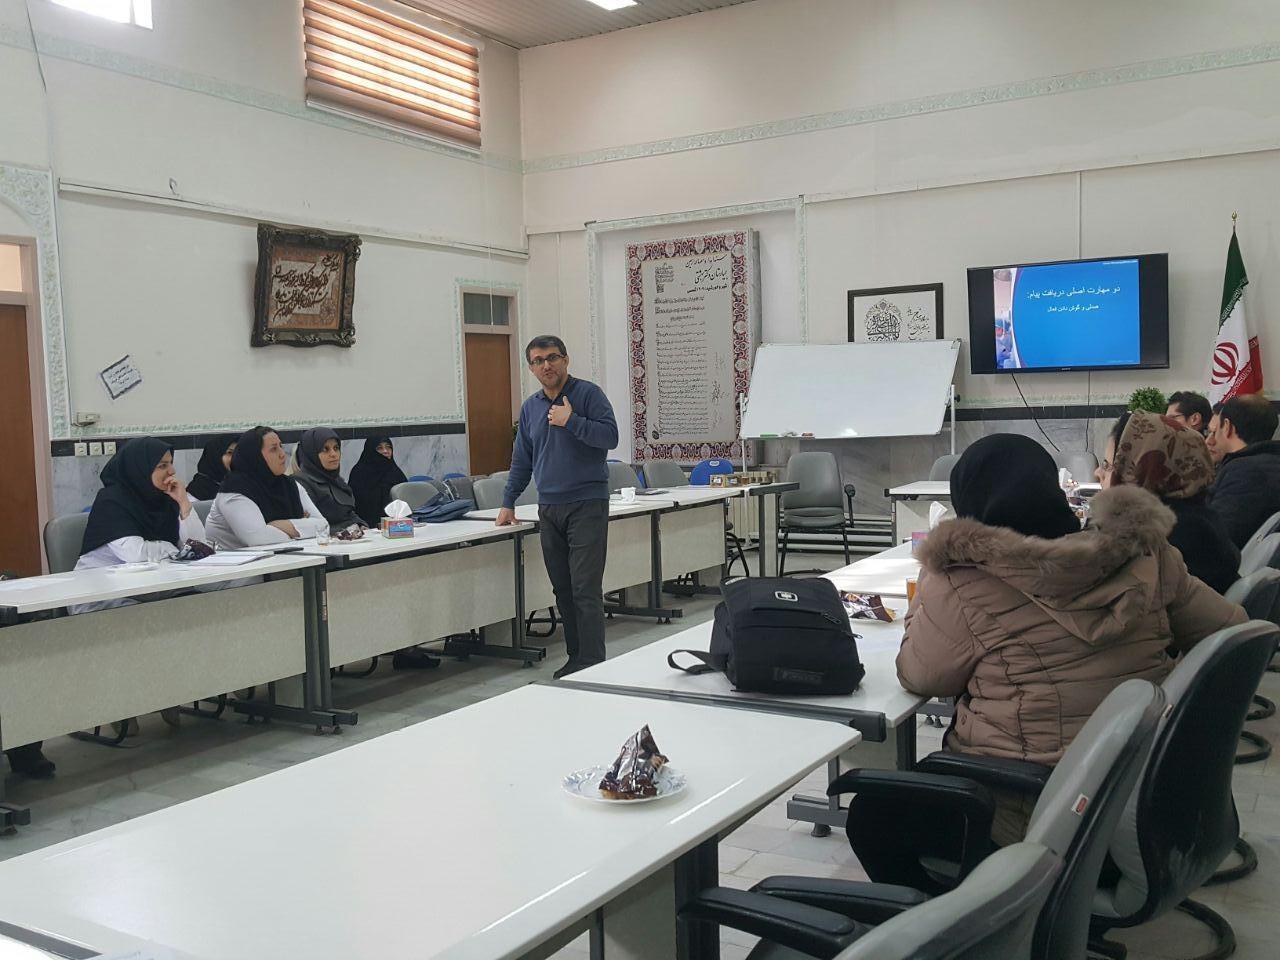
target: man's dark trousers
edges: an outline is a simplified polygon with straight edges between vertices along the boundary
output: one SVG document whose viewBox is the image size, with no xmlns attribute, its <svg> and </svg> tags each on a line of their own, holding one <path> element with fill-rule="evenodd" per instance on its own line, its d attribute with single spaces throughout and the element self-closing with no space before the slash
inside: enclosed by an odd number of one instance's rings
<svg viewBox="0 0 1280 960">
<path fill-rule="evenodd" d="M 563 623 L 569 664 L 576 669 L 605 660 L 605 620 L 602 583 L 607 549 L 609 502 L 603 499 L 592 499 L 563 504 L 539 504 L 540 536 L 544 560 L 553 589 L 559 614 Z"/>
</svg>

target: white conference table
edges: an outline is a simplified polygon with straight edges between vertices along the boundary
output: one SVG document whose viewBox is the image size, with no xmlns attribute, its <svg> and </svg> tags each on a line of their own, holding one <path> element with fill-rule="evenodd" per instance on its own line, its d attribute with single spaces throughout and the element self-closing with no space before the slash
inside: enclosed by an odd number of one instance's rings
<svg viewBox="0 0 1280 960">
<path fill-rule="evenodd" d="M 929 699 L 903 690 L 897 678 L 895 660 L 902 639 L 905 602 L 890 604 L 899 619 L 889 624 L 866 620 L 850 620 L 866 675 L 857 690 L 847 695 L 778 695 L 737 691 L 719 671 L 693 675 L 671 667 L 667 658 L 677 650 L 709 650 L 713 623 L 709 621 L 562 678 L 559 684 L 631 696 L 710 705 L 787 716 L 833 721 L 860 731 L 865 744 L 878 743 L 892 749 L 893 763 L 898 769 L 910 769 L 916 760 L 916 712 Z M 830 827 L 844 825 L 837 798 L 793 797 L 787 812 L 794 819 Z M 691 655 L 677 656 L 677 662 L 690 667 L 698 662 Z M 830 771 L 832 779 L 840 773 L 834 760 Z"/>
<path fill-rule="evenodd" d="M 237 712 L 331 728 L 339 722 L 332 708 L 319 610 L 324 587 L 324 560 L 299 553 L 276 554 L 234 567 L 193 566 L 163 561 L 155 570 L 123 573 L 100 568 L 4 582 L 0 587 L 0 745 L 4 749 L 86 729 L 298 675 L 304 676 L 302 707 L 263 702 L 235 702 Z M 136 598 L 147 601 L 67 616 L 69 605 Z"/>
<path fill-rule="evenodd" d="M 332 540 L 326 547 L 302 540 L 306 553 L 327 558 L 328 640 L 331 664 L 337 666 L 377 656 L 417 644 L 502 623 L 510 623 L 510 644 L 469 643 L 453 652 L 504 657 L 529 664 L 545 657 L 545 650 L 523 645 L 523 618 L 518 610 L 520 535 L 533 530 L 532 523 L 497 528 L 492 522 L 462 519 L 436 524 L 417 525 L 412 538 L 388 538 L 371 529 L 357 541 Z"/>
<path fill-rule="evenodd" d="M 865 594 L 877 594 L 889 598 L 906 598 L 906 580 L 919 576 L 920 564 L 912 555 L 912 543 L 906 542 L 827 573 L 823 576 L 834 583 L 839 590 Z"/>
<path fill-rule="evenodd" d="M 610 498 L 608 544 L 602 589 L 607 593 L 643 586 L 647 589 L 647 605 L 626 604 L 606 607 L 607 612 L 626 615 L 653 616 L 663 623 L 681 615 L 681 610 L 662 607 L 659 578 L 661 574 L 657 560 L 660 550 L 655 538 L 656 517 L 662 511 L 674 507 L 674 501 L 657 497 L 640 497 L 632 504 Z M 556 602 L 541 550 L 537 531 L 538 507 L 535 503 L 515 507 L 516 520 L 536 526 L 533 530 L 518 537 L 523 553 L 523 615 L 554 606 Z M 468 512 L 467 519 L 494 521 L 499 511 L 495 508 Z M 723 531 L 719 539 L 723 555 Z"/>
<path fill-rule="evenodd" d="M 933 501 L 946 501 L 949 505 L 951 497 L 949 480 L 933 481 L 927 479 L 885 489 L 885 497 L 890 500 L 893 523 L 893 534 L 895 543 L 910 539 L 911 533 L 929 529 L 929 507 Z M 1076 490 L 1079 496 L 1089 498 L 1101 492 L 1101 485 L 1096 482 L 1078 483 Z"/>
<path fill-rule="evenodd" d="M 381 960 L 500 960 L 547 954 L 588 929 L 606 957 L 653 960 L 693 956 L 717 934 L 696 924 L 678 934 L 674 911 L 702 887 L 717 884 L 716 841 L 804 776 L 857 743 L 860 734 L 838 724 L 531 684 L 495 698 L 197 799 L 0 863 L 0 901 L 6 921 L 107 952 L 132 948 L 141 938 L 196 960 L 350 960 L 359 956 Z M 559 782 L 570 771 L 612 761 L 624 741 L 645 723 L 689 786 L 677 797 L 624 807 L 569 797 Z"/>
</svg>

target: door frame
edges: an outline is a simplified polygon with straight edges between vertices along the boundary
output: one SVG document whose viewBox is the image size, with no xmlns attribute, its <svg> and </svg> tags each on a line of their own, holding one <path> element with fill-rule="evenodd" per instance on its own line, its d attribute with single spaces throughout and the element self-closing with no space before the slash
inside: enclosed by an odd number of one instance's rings
<svg viewBox="0 0 1280 960">
<path fill-rule="evenodd" d="M 35 237 L 0 234 L 0 243 L 19 247 L 22 292 L 0 291 L 0 304 L 23 306 L 25 312 L 30 390 L 30 406 L 33 431 L 38 534 L 43 572 L 48 572 L 48 560 L 44 550 L 43 530 L 52 515 L 53 493 L 51 448 L 45 370 L 45 353 L 38 268 L 37 241 Z"/>
<path fill-rule="evenodd" d="M 459 281 L 457 285 L 457 301 L 460 354 L 459 359 L 463 384 L 462 401 L 464 422 L 469 423 L 469 410 L 467 405 L 468 385 L 466 378 L 466 356 L 465 352 L 466 334 L 476 334 L 505 337 L 508 341 L 508 348 L 512 405 L 510 415 L 513 423 L 517 420 L 523 400 L 521 372 L 524 366 L 520 333 L 521 290 L 515 286 L 491 286 L 484 284 Z M 508 324 L 504 327 L 465 323 L 462 296 L 467 293 L 506 298 L 513 301 L 508 312 Z M 468 471 L 471 472 L 469 441 L 468 442 Z"/>
</svg>

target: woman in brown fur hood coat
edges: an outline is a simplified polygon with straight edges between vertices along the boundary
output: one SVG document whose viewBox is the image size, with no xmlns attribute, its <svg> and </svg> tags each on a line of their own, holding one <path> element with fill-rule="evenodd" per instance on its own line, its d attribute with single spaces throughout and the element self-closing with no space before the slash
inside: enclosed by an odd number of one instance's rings
<svg viewBox="0 0 1280 960">
<path fill-rule="evenodd" d="M 1149 492 L 1129 485 L 1105 490 L 1093 499 L 1091 527 L 1081 532 L 1057 484 L 1056 468 L 1048 452 L 1029 437 L 1003 435 L 986 437 L 968 448 L 951 475 L 952 496 L 958 517 L 933 529 L 920 551 L 921 571 L 916 596 L 909 609 L 897 669 L 902 686 L 921 695 L 958 697 L 955 719 L 943 742 L 947 750 L 1055 764 L 1096 707 L 1122 681 L 1137 677 L 1160 683 L 1172 667 L 1170 648 L 1183 652 L 1218 629 L 1247 620 L 1243 610 L 1191 576 L 1167 537 L 1174 524 L 1174 514 Z M 1020 840 L 1030 807 L 998 794 L 997 843 Z"/>
</svg>

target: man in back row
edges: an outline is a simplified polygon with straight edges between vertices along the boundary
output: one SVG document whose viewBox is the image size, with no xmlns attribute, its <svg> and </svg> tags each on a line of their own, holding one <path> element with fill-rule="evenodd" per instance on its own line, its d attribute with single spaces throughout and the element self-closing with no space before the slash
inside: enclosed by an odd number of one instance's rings
<svg viewBox="0 0 1280 960">
<path fill-rule="evenodd" d="M 1262 524 L 1273 514 L 1280 511 L 1280 442 L 1273 440 L 1280 419 L 1269 401 L 1259 393 L 1231 398 L 1215 409 L 1209 422 L 1207 442 L 1212 457 L 1217 464 L 1217 476 L 1211 491 L 1210 506 L 1221 518 L 1232 541 L 1241 549 Z"/>
<path fill-rule="evenodd" d="M 1168 397 L 1168 406 L 1165 416 L 1178 421 L 1188 428 L 1197 432 L 1203 436 L 1207 434 L 1212 412 L 1209 402 L 1205 396 L 1191 391 L 1177 391 Z"/>
<path fill-rule="evenodd" d="M 525 349 L 526 361 L 543 387 L 522 404 L 504 501 L 496 522 L 501 525 L 515 524 L 514 503 L 533 478 L 538 494 L 538 515 L 542 552 L 564 629 L 568 660 L 553 676 L 557 679 L 605 659 L 605 619 L 602 587 L 607 545 L 609 506 L 607 452 L 618 444 L 618 431 L 612 406 L 600 386 L 569 376 L 566 345 L 556 336 L 536 336 Z"/>
</svg>

